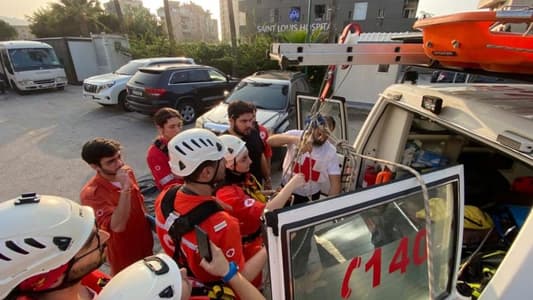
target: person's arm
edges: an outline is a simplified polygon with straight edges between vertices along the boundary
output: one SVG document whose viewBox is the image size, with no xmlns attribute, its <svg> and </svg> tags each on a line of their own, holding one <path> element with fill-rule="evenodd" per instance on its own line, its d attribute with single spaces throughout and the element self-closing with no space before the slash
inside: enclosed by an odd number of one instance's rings
<svg viewBox="0 0 533 300">
<path fill-rule="evenodd" d="M 283 207 L 290 198 L 294 190 L 305 183 L 305 175 L 301 174 L 295 174 L 273 199 L 267 202 L 265 208 L 267 210 L 274 210 Z"/>
<path fill-rule="evenodd" d="M 149 151 L 147 157 L 147 164 L 151 172 L 155 182 L 159 189 L 162 190 L 167 186 L 177 183 L 182 183 L 182 179 L 172 173 L 169 164 L 168 157 L 162 153 L 159 149 L 151 148 Z M 154 151 L 150 151 L 150 150 L 154 149 Z"/>
<path fill-rule="evenodd" d="M 262 272 L 267 260 L 267 253 L 264 247 L 245 262 L 243 269 L 239 271 L 246 279 L 250 281 L 254 279 Z"/>
<path fill-rule="evenodd" d="M 229 264 L 221 249 L 211 242 L 212 257 L 212 261 L 208 262 L 203 258 L 199 265 L 209 273 L 215 276 L 218 276 L 222 278 L 227 276 L 230 270 Z M 265 298 L 256 287 L 251 284 L 239 271 L 235 275 L 228 280 L 229 284 L 235 292 L 241 299 L 260 300 L 264 300 Z"/>
<path fill-rule="evenodd" d="M 110 229 L 114 232 L 121 232 L 125 230 L 129 217 L 131 209 L 131 180 L 126 169 L 122 168 L 117 171 L 116 177 L 118 181 L 121 185 L 121 189 L 118 204 L 111 217 L 110 225 Z"/>
<path fill-rule="evenodd" d="M 333 196 L 339 194 L 341 191 L 341 175 L 329 175 L 330 188 L 328 194 L 328 196 Z"/>
<path fill-rule="evenodd" d="M 289 144 L 298 144 L 300 140 L 300 137 L 283 133 L 281 134 L 275 134 L 269 137 L 267 141 L 270 146 L 275 147 L 280 147 Z"/>
<path fill-rule="evenodd" d="M 263 188 L 268 190 L 272 188 L 271 175 L 271 169 L 270 164 L 266 157 L 264 153 L 261 156 L 261 170 L 264 180 L 263 184 Z"/>
</svg>

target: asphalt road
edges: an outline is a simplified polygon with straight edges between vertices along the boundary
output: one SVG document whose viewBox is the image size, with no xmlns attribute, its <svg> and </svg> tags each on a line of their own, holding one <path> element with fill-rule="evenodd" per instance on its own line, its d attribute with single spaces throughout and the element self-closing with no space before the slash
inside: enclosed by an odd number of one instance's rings
<svg viewBox="0 0 533 300">
<path fill-rule="evenodd" d="M 69 86 L 63 91 L 41 92 L 20 96 L 9 90 L 7 94 L 0 94 L 0 186 L 0 202 L 12 198 L 24 192 L 59 195 L 78 201 L 80 189 L 89 178 L 94 175 L 94 171 L 82 160 L 80 155 L 82 145 L 88 140 L 95 137 L 106 137 L 115 139 L 121 142 L 126 163 L 132 166 L 138 178 L 146 178 L 150 173 L 145 161 L 145 151 L 156 135 L 156 131 L 149 117 L 133 112 L 124 112 L 114 107 L 105 107 L 82 98 L 81 86 Z M 349 137 L 351 141 L 366 115 L 349 109 L 350 129 Z M 279 167 L 274 167 L 278 172 L 274 176 L 274 184 L 279 176 Z M 189 125 L 184 128 L 193 127 Z"/>
<path fill-rule="evenodd" d="M 51 194 L 64 196 L 78 201 L 80 188 L 95 172 L 80 158 L 81 147 L 88 140 L 98 136 L 112 138 L 120 141 L 124 149 L 126 163 L 132 166 L 138 176 L 147 175 L 149 171 L 144 159 L 146 150 L 156 133 L 149 117 L 140 114 L 123 112 L 113 107 L 103 107 L 96 103 L 84 101 L 81 96 L 81 86 L 69 86 L 63 91 L 48 91 L 21 96 L 11 92 L 4 95 L 0 94 L 0 180 L 0 201 L 15 197 L 23 192 L 37 192 L 41 194 Z"/>
</svg>

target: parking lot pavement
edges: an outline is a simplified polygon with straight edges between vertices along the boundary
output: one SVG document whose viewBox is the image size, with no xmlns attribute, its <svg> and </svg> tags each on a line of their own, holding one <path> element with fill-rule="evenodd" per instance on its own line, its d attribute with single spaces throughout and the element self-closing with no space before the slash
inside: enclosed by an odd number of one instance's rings
<svg viewBox="0 0 533 300">
<path fill-rule="evenodd" d="M 52 91 L 18 95 L 11 91 L 0 95 L 0 165 L 2 169 L 0 180 L 2 187 L 0 191 L 0 201 L 15 197 L 21 193 L 34 191 L 43 194 L 55 194 L 78 200 L 80 189 L 89 178 L 94 175 L 94 171 L 82 161 L 80 154 L 83 143 L 92 138 L 100 136 L 116 139 L 121 142 L 126 163 L 132 166 L 137 177 L 145 177 L 150 175 L 145 159 L 146 150 L 157 134 L 150 117 L 132 112 L 124 112 L 114 107 L 104 107 L 91 101 L 83 100 L 80 86 L 67 86 L 64 91 Z M 367 114 L 350 109 L 348 119 L 350 123 L 349 139 L 351 143 Z M 281 161 L 283 157 L 280 156 L 274 159 L 273 176 L 274 183 L 279 182 Z M 187 125 L 186 129 L 194 125 Z"/>
</svg>

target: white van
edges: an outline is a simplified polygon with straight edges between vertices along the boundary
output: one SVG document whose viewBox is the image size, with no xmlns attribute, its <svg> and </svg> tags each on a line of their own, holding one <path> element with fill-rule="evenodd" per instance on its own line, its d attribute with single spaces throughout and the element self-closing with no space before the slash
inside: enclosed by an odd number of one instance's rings
<svg viewBox="0 0 533 300">
<path fill-rule="evenodd" d="M 192 58 L 182 57 L 159 57 L 157 58 L 148 58 L 132 60 L 111 73 L 96 75 L 88 78 L 83 81 L 83 99 L 94 101 L 102 105 L 119 105 L 124 111 L 130 111 L 127 105 L 126 96 L 126 85 L 129 79 L 136 73 L 139 68 L 156 65 L 180 63 L 185 64 L 196 64 Z"/>
<path fill-rule="evenodd" d="M 53 88 L 62 89 L 66 86 L 67 82 L 65 71 L 51 46 L 45 43 L 32 41 L 6 41 L 0 43 L 0 62 L 1 60 L 0 75 L 2 78 L 11 88 L 20 93 L 21 92 Z"/>
</svg>

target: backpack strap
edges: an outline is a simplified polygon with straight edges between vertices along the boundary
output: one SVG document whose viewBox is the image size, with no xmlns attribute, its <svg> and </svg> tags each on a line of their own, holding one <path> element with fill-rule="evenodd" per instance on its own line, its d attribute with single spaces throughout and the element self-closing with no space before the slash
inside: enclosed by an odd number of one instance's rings
<svg viewBox="0 0 533 300">
<path fill-rule="evenodd" d="M 155 147 L 159 149 L 161 151 L 166 155 L 168 156 L 168 148 L 166 144 L 161 141 L 161 139 L 155 139 L 153 143 Z"/>
<path fill-rule="evenodd" d="M 195 207 L 186 214 L 180 216 L 174 209 L 174 203 L 177 192 L 181 187 L 180 185 L 176 184 L 167 190 L 167 191 L 163 197 L 161 204 L 162 213 L 165 219 L 165 222 L 163 226 L 167 231 L 174 243 L 175 249 L 173 256 L 174 260 L 179 263 L 186 263 L 180 259 L 181 252 L 180 249 L 181 238 L 187 233 L 193 230 L 195 225 L 199 225 L 210 216 L 224 209 L 215 201 L 206 201 Z"/>
</svg>

